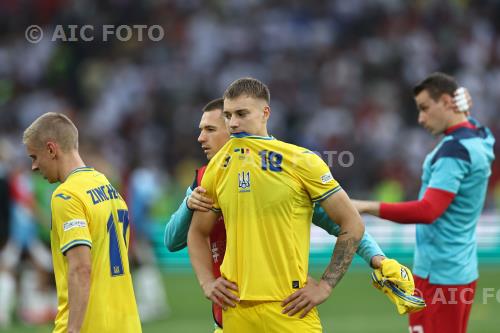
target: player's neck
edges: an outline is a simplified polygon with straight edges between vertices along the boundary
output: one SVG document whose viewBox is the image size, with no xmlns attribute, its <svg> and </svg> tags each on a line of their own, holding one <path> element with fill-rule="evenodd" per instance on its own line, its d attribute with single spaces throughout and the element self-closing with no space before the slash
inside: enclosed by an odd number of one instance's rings
<svg viewBox="0 0 500 333">
<path fill-rule="evenodd" d="M 267 127 L 265 126 L 260 130 L 256 131 L 256 133 L 251 133 L 251 135 L 254 135 L 258 136 L 267 137 L 269 136 L 267 129 Z"/>
<path fill-rule="evenodd" d="M 446 135 L 450 134 L 459 128 L 463 127 L 474 128 L 475 128 L 475 126 L 469 122 L 469 121 L 466 115 L 462 115 L 462 117 L 456 117 L 451 121 L 446 125 L 448 125 L 446 129 L 442 132 Z"/>
<path fill-rule="evenodd" d="M 447 129 L 448 128 L 450 128 L 455 127 L 455 126 L 468 121 L 468 119 L 466 115 L 462 113 L 458 115 L 450 119 L 450 120 L 448 123 Z"/>
<path fill-rule="evenodd" d="M 66 155 L 62 156 L 61 165 L 59 172 L 59 178 L 60 182 L 64 182 L 70 174 L 73 171 L 78 168 L 84 167 L 85 165 L 78 152 L 79 151 L 75 151 L 71 152 Z"/>
</svg>

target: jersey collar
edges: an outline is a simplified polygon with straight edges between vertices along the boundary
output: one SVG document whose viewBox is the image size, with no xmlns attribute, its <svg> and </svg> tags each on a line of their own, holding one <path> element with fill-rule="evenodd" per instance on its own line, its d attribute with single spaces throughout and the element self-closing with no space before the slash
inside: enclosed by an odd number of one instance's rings
<svg viewBox="0 0 500 333">
<path fill-rule="evenodd" d="M 70 177 L 72 175 L 81 172 L 94 171 L 94 168 L 86 166 L 82 167 L 80 167 L 73 170 L 70 173 L 66 178 L 66 179 Z"/>
<path fill-rule="evenodd" d="M 476 129 L 477 127 L 469 121 L 468 120 L 463 122 L 462 122 L 450 127 L 443 132 L 445 133 L 443 134 L 448 135 L 454 132 L 460 128 L 465 128 Z"/>
<path fill-rule="evenodd" d="M 256 139 L 269 140 L 273 140 L 276 139 L 272 136 L 264 136 L 252 135 L 246 132 L 240 132 L 238 133 L 234 133 L 229 137 L 234 138 L 249 138 Z"/>
</svg>

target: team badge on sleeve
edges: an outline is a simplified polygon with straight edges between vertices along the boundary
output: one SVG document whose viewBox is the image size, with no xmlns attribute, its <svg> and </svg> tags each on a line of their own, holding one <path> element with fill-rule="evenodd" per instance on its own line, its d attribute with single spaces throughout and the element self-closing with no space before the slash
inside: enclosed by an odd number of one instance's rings
<svg viewBox="0 0 500 333">
<path fill-rule="evenodd" d="M 75 219 L 76 220 L 71 220 L 64 223 L 63 226 L 63 231 L 65 231 L 65 232 L 74 228 L 84 228 L 88 225 L 87 224 L 85 220 Z"/>
<path fill-rule="evenodd" d="M 333 180 L 334 179 L 331 173 L 332 172 L 327 172 L 327 173 L 321 176 L 321 180 L 322 184 L 325 184 Z"/>
</svg>

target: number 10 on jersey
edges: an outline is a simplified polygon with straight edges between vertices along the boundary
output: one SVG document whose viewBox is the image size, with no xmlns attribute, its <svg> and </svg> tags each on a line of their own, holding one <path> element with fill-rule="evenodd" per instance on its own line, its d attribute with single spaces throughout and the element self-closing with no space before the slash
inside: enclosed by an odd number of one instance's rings
<svg viewBox="0 0 500 333">
<path fill-rule="evenodd" d="M 261 166 L 262 170 L 268 170 L 278 172 L 282 171 L 282 167 L 281 166 L 283 159 L 283 158 L 282 154 L 276 152 L 264 150 L 263 150 L 259 152 L 259 156 L 261 156 Z"/>
</svg>

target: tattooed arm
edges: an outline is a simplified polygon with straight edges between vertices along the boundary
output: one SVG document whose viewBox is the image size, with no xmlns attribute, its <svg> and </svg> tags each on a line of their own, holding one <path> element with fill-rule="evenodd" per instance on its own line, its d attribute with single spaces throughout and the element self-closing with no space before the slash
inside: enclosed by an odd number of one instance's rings
<svg viewBox="0 0 500 333">
<path fill-rule="evenodd" d="M 315 281 L 309 277 L 306 286 L 293 294 L 283 301 L 282 305 L 284 306 L 283 313 L 287 313 L 291 316 L 302 310 L 301 319 L 312 309 L 326 300 L 335 286 L 339 283 L 350 265 L 364 232 L 364 226 L 360 216 L 355 209 L 346 193 L 342 190 L 337 192 L 321 202 L 321 205 L 328 215 L 331 220 L 336 222 L 340 226 L 341 230 L 338 236 L 331 260 L 319 282 Z"/>
</svg>

